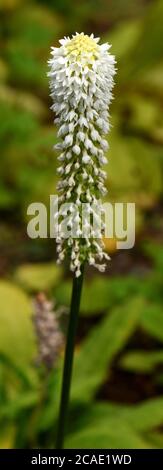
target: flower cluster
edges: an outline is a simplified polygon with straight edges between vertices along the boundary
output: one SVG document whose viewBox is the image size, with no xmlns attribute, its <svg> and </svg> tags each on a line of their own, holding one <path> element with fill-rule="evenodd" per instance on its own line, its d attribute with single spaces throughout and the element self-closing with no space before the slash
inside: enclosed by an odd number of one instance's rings
<svg viewBox="0 0 163 470">
<path fill-rule="evenodd" d="M 106 268 L 102 261 L 109 258 L 105 252 L 102 237 L 103 222 L 101 223 L 101 216 L 98 223 L 98 216 L 94 208 L 100 205 L 101 197 L 106 194 L 105 182 L 106 174 L 102 167 L 108 162 L 104 154 L 108 147 L 107 140 L 103 137 L 109 132 L 109 105 L 112 98 L 113 79 L 115 72 L 115 57 L 108 52 L 110 45 L 106 44 L 99 45 L 99 38 L 76 33 L 73 37 L 60 40 L 61 47 L 52 49 L 52 57 L 49 62 L 50 68 L 50 85 L 53 102 L 52 108 L 55 114 L 55 122 L 59 128 L 58 135 L 62 141 L 54 147 L 60 151 L 58 172 L 60 179 L 58 186 L 60 204 L 69 203 L 68 224 L 70 230 L 75 222 L 78 227 L 75 238 L 70 234 L 66 239 L 62 233 L 63 212 L 59 212 L 60 219 L 60 234 L 57 240 L 58 261 L 62 261 L 67 253 L 71 259 L 70 268 L 79 277 L 81 273 L 80 268 L 85 261 L 102 271 Z M 86 204 L 90 217 L 90 230 L 88 231 L 86 226 L 82 225 L 82 203 Z M 94 232 L 93 217 L 101 228 L 99 236 Z M 78 213 L 74 212 L 74 203 L 78 208 Z"/>
<path fill-rule="evenodd" d="M 39 293 L 35 298 L 33 302 L 33 312 L 34 310 L 33 321 L 35 326 L 35 330 L 37 338 L 38 346 L 38 354 L 37 363 L 45 365 L 46 369 L 50 369 L 54 366 L 57 359 L 60 351 L 63 345 L 63 336 L 61 331 L 59 325 L 57 318 L 57 312 L 54 311 L 54 306 L 52 302 L 47 299 L 44 293 Z"/>
</svg>

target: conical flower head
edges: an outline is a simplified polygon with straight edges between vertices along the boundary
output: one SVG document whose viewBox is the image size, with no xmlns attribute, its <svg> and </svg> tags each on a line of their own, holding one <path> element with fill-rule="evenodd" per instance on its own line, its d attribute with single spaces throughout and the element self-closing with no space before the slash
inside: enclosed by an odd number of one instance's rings
<svg viewBox="0 0 163 470">
<path fill-rule="evenodd" d="M 60 164 L 58 170 L 60 177 L 58 188 L 60 195 L 59 199 L 62 209 L 59 213 L 59 236 L 57 240 L 58 261 L 62 261 L 68 252 L 71 259 L 70 267 L 79 277 L 81 264 L 86 261 L 103 271 L 105 267 L 102 261 L 108 258 L 104 251 L 102 239 L 102 232 L 104 225 L 101 221 L 101 214 L 98 209 L 101 203 L 101 197 L 106 194 L 105 182 L 106 174 L 101 167 L 108 162 L 104 154 L 108 147 L 105 137 L 109 130 L 109 105 L 112 98 L 113 79 L 115 72 L 115 57 L 109 53 L 110 44 L 99 44 L 99 38 L 77 33 L 73 37 L 60 40 L 61 48 L 52 48 L 52 57 L 49 62 L 50 68 L 50 85 L 53 102 L 52 108 L 56 116 L 55 122 L 59 128 L 58 135 L 62 141 L 54 147 L 61 152 L 58 158 Z M 65 237 L 63 220 L 66 209 L 65 202 L 69 205 L 67 225 L 71 234 Z M 101 231 L 93 229 L 95 225 L 101 227 Z M 74 237 L 72 233 L 74 227 Z"/>
</svg>

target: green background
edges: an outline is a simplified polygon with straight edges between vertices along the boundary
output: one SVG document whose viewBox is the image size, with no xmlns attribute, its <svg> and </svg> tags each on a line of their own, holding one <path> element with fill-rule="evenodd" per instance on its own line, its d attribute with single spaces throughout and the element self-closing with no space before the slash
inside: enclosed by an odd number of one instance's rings
<svg viewBox="0 0 163 470">
<path fill-rule="evenodd" d="M 101 275 L 89 268 L 86 273 L 86 280 L 83 292 L 75 358 L 70 410 L 69 429 L 66 438 L 66 448 L 163 448 L 163 253 L 162 248 L 163 228 L 162 209 L 163 189 L 163 149 L 163 36 L 162 32 L 163 4 L 162 0 L 79 0 L 44 0 L 40 1 L 0 0 L 0 16 L 1 20 L 0 39 L 1 52 L 0 65 L 0 148 L 1 154 L 0 177 L 0 362 L 0 447 L 21 448 L 54 447 L 63 355 L 63 350 L 49 375 L 44 371 L 43 366 L 36 367 L 37 343 L 32 320 L 32 297 L 40 291 L 44 291 L 49 298 L 55 299 L 57 308 L 70 305 L 71 277 L 67 266 L 58 267 L 55 263 L 55 240 L 30 240 L 26 233 L 27 216 L 26 212 L 29 202 L 39 201 L 49 204 L 49 195 L 56 192 L 56 155 L 52 148 L 56 140 L 56 130 L 53 124 L 54 117 L 50 109 L 51 102 L 48 89 L 47 66 L 51 46 L 57 46 L 59 38 L 77 31 L 99 35 L 102 40 L 111 42 L 117 62 L 117 73 L 111 114 L 112 128 L 108 139 L 110 143 L 107 186 L 109 190 L 109 201 L 136 202 L 136 244 L 133 250 L 116 251 L 115 240 L 107 240 L 106 247 L 112 259 L 108 266 L 106 274 Z M 67 318 L 63 315 L 60 326 L 66 331 Z"/>
</svg>

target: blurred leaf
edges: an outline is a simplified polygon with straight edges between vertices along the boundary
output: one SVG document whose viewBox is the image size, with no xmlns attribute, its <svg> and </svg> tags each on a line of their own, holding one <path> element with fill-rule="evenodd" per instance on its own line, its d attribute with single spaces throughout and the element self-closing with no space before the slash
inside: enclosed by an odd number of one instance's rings
<svg viewBox="0 0 163 470">
<path fill-rule="evenodd" d="M 35 340 L 32 326 L 30 301 L 23 291 L 9 282 L 1 280 L 0 285 L 1 308 L 0 315 L 0 322 L 1 326 L 0 331 L 0 352 L 11 359 L 14 364 L 23 367 L 25 366 L 29 368 L 34 360 L 35 350 Z"/>
<path fill-rule="evenodd" d="M 131 137 L 126 138 L 115 132 L 112 132 L 110 137 L 109 166 L 108 165 L 109 173 L 109 178 L 108 183 L 111 199 L 118 201 L 124 200 L 124 194 L 126 201 L 133 201 L 141 207 L 149 207 L 155 203 L 156 199 L 162 190 L 162 180 L 160 154 L 160 149 L 156 150 L 154 155 L 153 149 L 142 141 Z M 120 171 L 116 171 L 118 167 Z"/>
<path fill-rule="evenodd" d="M 134 298 L 122 306 L 112 311 L 111 314 L 102 319 L 100 324 L 95 327 L 84 341 L 79 352 L 76 356 L 74 370 L 72 386 L 72 397 L 76 399 L 84 398 L 82 400 L 87 400 L 91 398 L 104 379 L 105 379 L 106 373 L 110 364 L 113 359 L 126 343 L 128 339 L 132 334 L 135 329 L 144 308 L 144 303 L 142 298 Z"/>
<path fill-rule="evenodd" d="M 52 429 L 55 428 L 58 416 L 60 400 L 61 389 L 62 383 L 63 365 L 63 361 L 61 360 L 59 365 L 60 366 L 55 369 L 56 370 L 51 372 L 50 377 L 49 375 L 47 385 L 46 406 L 41 407 L 40 409 L 35 426 L 37 431 L 45 432 L 52 428 Z"/>
<path fill-rule="evenodd" d="M 1 417 L 2 418 L 6 420 L 8 419 L 10 420 L 18 418 L 19 414 L 20 415 L 24 410 L 25 412 L 34 408 L 38 405 L 39 401 L 40 395 L 37 391 L 28 391 L 28 393 L 24 392 L 22 394 L 18 394 L 16 398 L 16 399 L 10 401 L 7 405 L 6 407 L 5 404 L 2 410 Z"/>
<path fill-rule="evenodd" d="M 50 290 L 54 286 L 58 283 L 61 277 L 62 273 L 62 268 L 58 266 L 53 262 L 48 263 L 26 264 L 19 266 L 15 273 L 14 277 L 16 282 L 17 282 L 21 285 L 26 289 L 30 291 Z"/>
<path fill-rule="evenodd" d="M 24 219 L 27 220 L 26 208 L 32 202 L 36 200 L 49 204 L 49 194 L 55 194 L 56 170 L 56 156 L 53 157 L 52 147 L 55 142 L 55 133 L 52 127 L 45 127 L 41 132 L 36 117 L 18 107 L 1 103 L 1 109 L 4 114 L 4 120 L 1 124 L 0 133 L 0 140 L 3 151 L 2 154 L 0 176 L 2 182 L 0 187 L 1 199 L 1 208 L 16 206 L 17 212 L 21 210 L 20 219 L 24 214 Z"/>
<path fill-rule="evenodd" d="M 134 48 L 132 51 L 132 57 L 133 73 L 137 74 L 145 68 L 153 68 L 158 61 L 162 58 L 163 52 L 162 29 L 163 8 L 163 4 L 162 0 L 157 0 L 151 3 L 148 13 L 145 17 L 142 27 L 142 31 L 140 35 L 139 39 L 136 43 Z"/>
<path fill-rule="evenodd" d="M 99 449 L 113 448 L 117 449 L 144 448 L 148 448 L 150 447 L 146 441 L 142 438 L 124 421 L 115 418 L 111 418 L 110 421 L 106 422 L 99 423 L 97 427 L 91 426 L 72 435 L 66 439 L 66 448 L 92 449 L 95 448 Z"/>
<path fill-rule="evenodd" d="M 121 420 L 124 417 L 125 420 L 130 423 L 130 424 L 134 429 L 145 432 L 144 431 L 152 429 L 159 426 L 163 424 L 163 397 L 159 397 L 157 398 L 148 400 L 136 405 L 127 407 L 126 408 L 123 413 L 123 409 L 122 411 Z"/>
<path fill-rule="evenodd" d="M 1 183 L 0 181 L 0 208 L 3 209 L 8 207 L 12 208 L 11 207 L 15 205 L 16 199 L 16 195 L 15 195 L 13 190 L 8 188 L 7 186 L 5 187 L 3 182 Z"/>
<path fill-rule="evenodd" d="M 34 132 L 36 132 L 38 128 L 38 122 L 35 116 L 30 112 L 26 110 L 26 111 L 9 103 L 1 101 L 1 111 L 3 116 L 3 120 L 1 120 L 0 134 L 0 138 L 3 145 L 3 141 L 7 145 L 12 139 L 12 144 L 18 142 L 26 143 L 26 141 L 32 138 Z M 8 140 L 9 138 L 10 136 L 10 140 Z"/>
<path fill-rule="evenodd" d="M 60 285 L 55 288 L 54 295 L 56 299 L 59 304 L 65 304 L 63 305 L 69 306 L 70 305 L 71 295 L 72 288 L 72 284 L 70 280 L 66 281 L 63 281 Z M 84 292 L 83 291 L 82 297 L 84 296 Z M 81 309 L 82 311 L 82 307 L 81 305 Z"/>
<path fill-rule="evenodd" d="M 163 69 L 163 62 L 159 61 L 153 68 L 144 72 L 141 77 L 141 84 L 142 90 L 146 90 L 152 96 L 159 99 L 163 97 L 163 85 L 162 81 Z"/>
<path fill-rule="evenodd" d="M 152 258 L 156 267 L 161 273 L 162 275 L 163 269 L 163 248 L 161 244 L 149 242 L 143 245 L 144 252 L 148 255 L 148 256 Z"/>
<path fill-rule="evenodd" d="M 40 119 L 46 116 L 46 109 L 43 104 L 41 100 L 35 96 L 29 93 L 22 92 L 18 92 L 8 86 L 4 85 L 2 86 L 1 84 L 0 89 L 0 101 L 1 101 L 12 106 L 20 107 L 20 109 L 22 109 L 37 116 Z"/>
<path fill-rule="evenodd" d="M 163 350 L 148 352 L 142 351 L 138 350 L 140 351 L 134 351 L 130 352 L 123 356 L 120 362 L 120 366 L 124 369 L 134 372 L 145 373 L 151 373 L 155 368 L 163 363 Z"/>
<path fill-rule="evenodd" d="M 10 424 L 10 425 L 4 427 L 4 429 L 1 429 L 0 436 L 0 449 L 12 449 L 14 448 L 15 430 L 15 426 L 14 426 Z"/>
<path fill-rule="evenodd" d="M 37 3 L 32 2 L 32 8 L 29 8 L 28 3 L 27 5 L 23 5 L 21 9 L 15 13 L 12 17 L 12 29 L 13 35 L 17 36 L 17 37 L 21 36 L 22 40 L 26 41 L 26 43 L 34 49 L 32 50 L 37 50 L 37 48 L 45 50 L 45 47 L 49 46 L 49 42 L 55 38 L 55 41 L 58 34 L 61 34 L 61 29 L 62 31 L 64 25 L 64 21 L 62 17 L 53 10 L 53 14 L 47 7 L 47 5 L 41 6 Z"/>
<path fill-rule="evenodd" d="M 89 427 L 96 429 L 103 426 L 105 429 L 108 426 L 110 429 L 112 421 L 117 420 L 128 425 L 132 431 L 139 433 L 149 433 L 153 429 L 157 427 L 162 425 L 163 421 L 163 397 L 152 399 L 133 405 L 125 406 L 119 404 L 102 402 L 97 402 L 91 405 L 90 404 L 86 405 L 83 409 L 81 414 L 78 418 L 76 424 L 77 428 L 74 428 L 73 432 L 79 428 L 80 430 L 85 429 Z"/>
<path fill-rule="evenodd" d="M 145 308 L 145 309 L 142 316 L 141 317 L 141 325 L 145 331 L 146 331 L 160 341 L 163 341 L 163 316 L 162 305 L 156 304 L 152 304 Z"/>
<path fill-rule="evenodd" d="M 0 3 L 0 10 L 6 10 L 8 11 L 13 10 L 20 5 L 23 1 L 24 0 L 1 0 Z"/>
<path fill-rule="evenodd" d="M 121 277 L 111 278 L 103 278 L 97 275 L 96 275 L 93 280 L 88 283 L 84 284 L 81 302 L 81 313 L 84 315 L 99 314 L 108 308 L 118 303 L 123 301 L 129 294 L 131 295 L 138 291 L 140 284 L 139 279 L 133 276 L 127 277 L 122 279 Z M 67 306 L 69 306 L 70 302 L 71 290 L 71 281 L 65 281 L 60 284 L 55 290 L 55 297 L 58 302 Z"/>
<path fill-rule="evenodd" d="M 157 101 L 150 97 L 143 96 L 137 93 L 132 93 L 132 95 L 128 97 L 128 106 L 131 114 L 129 122 L 129 126 L 132 132 L 134 129 L 135 131 L 146 135 L 153 136 L 157 129 L 161 128 L 163 123 L 162 116 L 161 108 L 158 104 Z M 127 100 L 125 104 L 127 106 Z"/>
<path fill-rule="evenodd" d="M 33 86 L 43 87 L 47 86 L 47 77 L 46 79 L 47 68 L 44 61 L 42 62 L 37 58 L 35 58 L 25 45 L 23 45 L 19 37 L 17 40 L 13 40 L 8 45 L 7 57 L 10 64 L 10 68 L 11 72 L 10 72 L 15 78 L 15 82 L 17 80 L 20 85 L 24 84 L 27 86 L 29 83 Z M 24 59 L 25 56 L 25 61 Z"/>
<path fill-rule="evenodd" d="M 7 44 L 6 51 L 7 58 L 10 65 L 10 69 L 12 77 L 12 81 L 21 84 L 31 85 L 44 88 L 48 86 L 47 73 L 47 57 L 50 47 L 56 39 L 57 34 L 61 34 L 63 26 L 63 22 L 59 16 L 55 14 L 53 14 L 45 7 L 33 4 L 31 9 L 27 4 L 12 16 L 12 25 L 10 25 L 12 34 Z"/>
<path fill-rule="evenodd" d="M 104 36 L 104 40 L 108 41 L 112 46 L 112 53 L 115 55 L 119 70 L 120 65 L 119 64 L 121 60 L 125 61 L 127 56 L 132 49 L 139 37 L 141 29 L 141 24 L 140 20 L 130 20 L 130 22 L 126 21 L 126 22 L 121 23 L 110 32 L 109 35 Z"/>
<path fill-rule="evenodd" d="M 0 363 L 2 366 L 2 370 L 5 370 L 5 374 L 6 384 L 8 388 L 9 386 L 9 381 L 11 385 L 14 381 L 14 385 L 19 385 L 19 381 L 26 389 L 37 384 L 37 377 L 34 373 L 33 375 L 33 370 L 29 372 L 26 368 L 23 368 L 20 366 L 8 356 L 2 353 L 0 353 Z"/>
<path fill-rule="evenodd" d="M 154 446 L 157 448 L 163 449 L 163 434 L 161 434 L 161 432 L 154 431 L 156 432 L 151 432 L 146 434 L 146 437 L 148 441 L 149 442 Z"/>
<path fill-rule="evenodd" d="M 3 84 L 3 81 L 5 81 L 8 75 L 8 68 L 6 63 L 0 58 L 0 80 Z"/>
</svg>

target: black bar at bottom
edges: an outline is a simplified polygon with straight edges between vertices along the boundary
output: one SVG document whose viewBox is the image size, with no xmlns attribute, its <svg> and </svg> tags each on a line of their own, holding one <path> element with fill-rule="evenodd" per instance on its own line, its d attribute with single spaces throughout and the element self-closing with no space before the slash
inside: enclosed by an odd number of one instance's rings
<svg viewBox="0 0 163 470">
<path fill-rule="evenodd" d="M 157 449 L 140 449 L 135 450 L 131 449 L 127 450 L 128 449 L 90 449 L 82 450 L 84 449 L 67 450 L 29 449 L 31 450 L 23 449 L 0 449 L 0 469 L 8 465 L 12 467 L 21 465 L 22 468 L 35 468 L 36 465 L 53 466 L 59 468 L 64 468 L 68 465 L 73 468 L 74 465 L 84 465 L 86 466 L 91 465 L 96 466 L 98 465 L 108 467 L 119 465 L 127 467 L 127 466 L 148 465 L 153 465 L 155 466 L 163 464 L 163 449 L 155 450 Z"/>
</svg>

